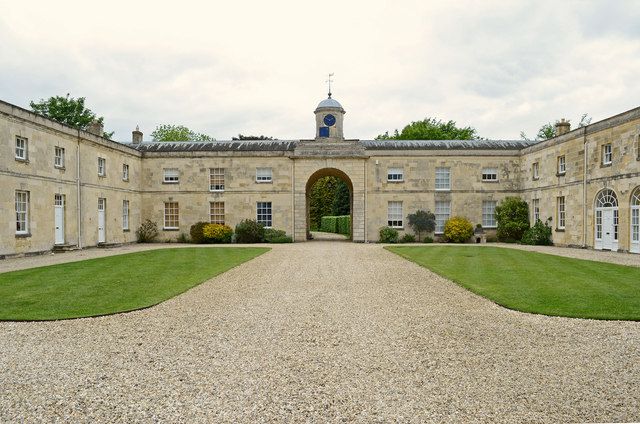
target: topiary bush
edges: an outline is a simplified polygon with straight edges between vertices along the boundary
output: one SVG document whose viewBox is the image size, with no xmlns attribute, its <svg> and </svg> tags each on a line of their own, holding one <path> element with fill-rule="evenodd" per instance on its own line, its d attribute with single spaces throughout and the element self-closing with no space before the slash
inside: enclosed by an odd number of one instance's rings
<svg viewBox="0 0 640 424">
<path fill-rule="evenodd" d="M 473 226 L 469 220 L 463 217 L 452 217 L 445 222 L 444 230 L 443 234 L 445 241 L 449 242 L 458 243 L 463 243 L 469 240 L 473 235 Z"/>
<path fill-rule="evenodd" d="M 336 232 L 339 234 L 348 235 L 346 236 L 350 235 L 351 229 L 351 216 L 349 215 L 340 215 L 342 216 L 337 216 L 336 225 Z"/>
<path fill-rule="evenodd" d="M 232 228 L 226 225 L 222 224 L 209 223 L 204 226 L 202 231 L 205 242 L 210 243 L 230 243 L 232 239 L 233 233 Z"/>
<path fill-rule="evenodd" d="M 382 243 L 397 243 L 399 239 L 399 234 L 397 230 L 390 227 L 382 227 L 379 231 L 379 242 Z"/>
<path fill-rule="evenodd" d="M 337 217 L 335 216 L 322 216 L 321 219 L 320 231 L 325 232 L 333 233 L 337 233 Z"/>
<path fill-rule="evenodd" d="M 497 223 L 497 240 L 505 242 L 511 242 L 520 241 L 525 231 L 529 230 L 529 218 L 528 203 L 517 197 L 507 197 L 495 208 L 495 212 Z"/>
<path fill-rule="evenodd" d="M 265 229 L 263 225 L 254 220 L 247 219 L 242 221 L 236 226 L 235 231 L 235 241 L 238 243 L 260 243 L 264 241 L 265 235 Z"/>
<path fill-rule="evenodd" d="M 136 231 L 136 235 L 138 243 L 151 243 L 157 238 L 158 234 L 158 228 L 156 223 L 148 219 L 146 219 Z"/>
<path fill-rule="evenodd" d="M 399 242 L 402 243 L 412 243 L 416 241 L 416 237 L 414 235 L 410 234 L 405 234 L 400 238 Z"/>
<path fill-rule="evenodd" d="M 553 244 L 552 241 L 552 228 L 545 222 L 544 224 L 541 220 L 537 220 L 533 227 L 529 228 L 523 235 L 521 241 L 523 244 L 534 245 L 544 245 L 548 246 Z"/>
<path fill-rule="evenodd" d="M 203 232 L 205 226 L 209 224 L 210 223 L 204 222 L 197 222 L 190 227 L 190 236 L 193 243 L 201 244 L 206 242 Z"/>
<path fill-rule="evenodd" d="M 422 233 L 430 233 L 434 232 L 435 228 L 435 215 L 429 211 L 419 210 L 414 213 L 407 216 L 409 225 L 417 235 L 419 241 Z"/>
</svg>

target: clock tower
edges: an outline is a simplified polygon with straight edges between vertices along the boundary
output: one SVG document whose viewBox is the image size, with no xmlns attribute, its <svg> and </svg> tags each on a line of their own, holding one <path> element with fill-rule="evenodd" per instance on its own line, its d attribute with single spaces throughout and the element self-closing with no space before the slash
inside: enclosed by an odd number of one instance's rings
<svg viewBox="0 0 640 424">
<path fill-rule="evenodd" d="M 344 140 L 343 129 L 343 120 L 345 112 L 340 103 L 334 99 L 331 98 L 331 93 L 329 93 L 328 98 L 320 102 L 314 112 L 316 117 L 316 134 L 315 139 L 318 141 L 340 141 Z"/>
</svg>

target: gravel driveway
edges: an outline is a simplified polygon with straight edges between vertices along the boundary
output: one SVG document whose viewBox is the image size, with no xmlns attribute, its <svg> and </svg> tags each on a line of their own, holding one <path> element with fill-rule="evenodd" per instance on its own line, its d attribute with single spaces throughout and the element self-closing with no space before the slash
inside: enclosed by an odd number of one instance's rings
<svg viewBox="0 0 640 424">
<path fill-rule="evenodd" d="M 470 421 L 501 422 L 640 421 L 640 323 L 594 321 L 529 315 L 504 309 L 375 245 L 328 242 L 312 242 L 275 246 L 273 250 L 156 307 L 123 315 L 56 322 L 0 323 L 0 422 L 17 421 L 130 422 L 134 421 L 229 422 L 333 422 L 340 421 L 463 422 Z"/>
</svg>

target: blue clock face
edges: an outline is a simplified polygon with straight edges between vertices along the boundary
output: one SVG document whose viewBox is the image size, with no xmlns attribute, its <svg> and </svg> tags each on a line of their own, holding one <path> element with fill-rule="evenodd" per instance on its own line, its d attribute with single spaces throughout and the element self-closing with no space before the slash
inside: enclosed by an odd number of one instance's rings
<svg viewBox="0 0 640 424">
<path fill-rule="evenodd" d="M 329 114 L 325 116 L 323 122 L 324 120 L 325 125 L 329 126 L 333 126 L 336 122 L 336 118 L 333 115 Z"/>
</svg>

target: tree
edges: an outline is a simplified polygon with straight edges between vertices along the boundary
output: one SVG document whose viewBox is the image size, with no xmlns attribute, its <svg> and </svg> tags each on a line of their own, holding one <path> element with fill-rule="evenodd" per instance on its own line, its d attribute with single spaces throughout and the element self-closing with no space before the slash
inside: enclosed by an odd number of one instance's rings
<svg viewBox="0 0 640 424">
<path fill-rule="evenodd" d="M 269 137 L 262 135 L 258 136 L 248 135 L 250 136 L 245 136 L 241 134 L 238 134 L 238 137 L 232 137 L 232 140 L 274 140 L 274 138 L 273 137 Z"/>
<path fill-rule="evenodd" d="M 435 229 L 435 215 L 429 211 L 419 210 L 412 214 L 407 215 L 409 225 L 417 235 L 418 241 L 421 241 L 421 233 L 432 233 Z"/>
<path fill-rule="evenodd" d="M 342 179 L 332 176 L 328 176 L 319 179 L 311 188 L 309 194 L 309 206 L 310 226 L 313 230 L 321 228 L 321 218 L 324 216 L 331 216 L 348 215 L 350 212 L 350 200 L 349 189 L 346 183 Z"/>
<path fill-rule="evenodd" d="M 541 141 L 546 140 L 552 138 L 556 136 L 555 125 L 549 122 L 541 126 L 536 136 L 535 141 Z M 578 127 L 579 128 L 589 125 L 592 119 L 588 114 L 589 113 L 584 113 L 581 117 Z M 521 131 L 520 134 L 521 139 L 531 141 L 523 131 Z M 556 125 L 558 122 L 556 120 Z"/>
<path fill-rule="evenodd" d="M 335 190 L 332 207 L 332 215 L 337 216 L 346 215 L 350 215 L 350 191 L 348 186 L 346 182 L 342 179 L 338 179 L 337 186 Z"/>
<path fill-rule="evenodd" d="M 451 120 L 446 122 L 433 118 L 428 117 L 421 121 L 415 121 L 403 128 L 401 132 L 396 129 L 393 136 L 386 132 L 376 137 L 376 139 L 411 140 L 470 140 L 479 138 L 474 127 L 457 127 L 456 122 Z"/>
<path fill-rule="evenodd" d="M 151 134 L 153 140 L 156 141 L 166 142 L 177 141 L 193 141 L 200 142 L 215 141 L 215 138 L 203 133 L 197 133 L 182 125 L 163 124 L 156 127 L 156 128 Z"/>
<path fill-rule="evenodd" d="M 104 117 L 97 117 L 93 111 L 85 106 L 85 97 L 73 98 L 68 93 L 65 97 L 61 96 L 53 96 L 45 100 L 43 99 L 37 102 L 31 101 L 29 102 L 32 111 L 45 116 L 51 119 L 66 125 L 83 130 L 87 130 L 88 126 L 95 121 L 103 125 Z M 113 136 L 114 132 L 103 132 L 102 136 L 109 139 Z"/>
<path fill-rule="evenodd" d="M 499 241 L 512 242 L 520 241 L 523 235 L 529 228 L 529 215 L 528 204 L 523 200 L 517 197 L 507 197 L 495 209 L 495 214 L 497 222 L 497 237 Z"/>
</svg>

